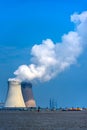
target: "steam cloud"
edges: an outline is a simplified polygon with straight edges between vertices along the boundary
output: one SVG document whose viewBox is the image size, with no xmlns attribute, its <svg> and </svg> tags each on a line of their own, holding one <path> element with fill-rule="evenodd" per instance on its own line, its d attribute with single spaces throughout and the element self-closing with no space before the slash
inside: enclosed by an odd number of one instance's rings
<svg viewBox="0 0 87 130">
<path fill-rule="evenodd" d="M 64 34 L 61 39 L 62 39 L 60 43 L 53 43 L 53 41 L 51 39 L 43 40 L 41 44 L 39 45 L 37 45 L 37 44 L 32 47 L 31 53 L 32 57 L 31 59 L 32 63 L 31 64 L 27 66 L 28 65 L 23 65 L 19 66 L 19 67 L 14 73 L 16 76 L 15 80 L 16 79 L 23 81 L 26 80 L 32 80 L 36 79 L 42 81 L 47 81 L 51 79 L 55 76 L 63 71 L 68 67 L 71 65 L 76 63 L 78 56 L 82 53 L 84 45 L 86 44 L 87 40 L 87 11 L 85 11 L 80 14 L 74 13 L 76 14 L 71 15 L 71 21 L 75 24 L 75 28 L 74 31 L 71 31 L 67 33 L 69 34 Z"/>
</svg>

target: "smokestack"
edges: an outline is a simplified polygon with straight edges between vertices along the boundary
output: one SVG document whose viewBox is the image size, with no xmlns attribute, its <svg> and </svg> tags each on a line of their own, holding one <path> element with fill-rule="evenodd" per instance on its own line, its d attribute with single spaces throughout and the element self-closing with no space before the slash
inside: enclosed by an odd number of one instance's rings
<svg viewBox="0 0 87 130">
<path fill-rule="evenodd" d="M 21 86 L 22 84 L 22 92 L 24 100 L 26 107 L 36 107 L 36 105 L 33 95 L 32 88 L 32 84 L 28 82 L 22 82 Z"/>
<path fill-rule="evenodd" d="M 8 91 L 6 100 L 5 105 L 5 107 L 25 107 L 25 104 L 23 98 L 21 89 L 21 85 L 20 81 L 16 80 L 11 80 L 13 81 L 8 81 Z"/>
</svg>

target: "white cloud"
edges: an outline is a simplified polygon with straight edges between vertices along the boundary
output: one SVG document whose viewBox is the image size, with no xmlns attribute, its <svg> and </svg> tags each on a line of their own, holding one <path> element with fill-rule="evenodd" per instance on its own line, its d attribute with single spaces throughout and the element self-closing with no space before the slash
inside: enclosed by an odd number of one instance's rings
<svg viewBox="0 0 87 130">
<path fill-rule="evenodd" d="M 19 68 L 13 73 L 16 75 L 16 79 L 25 80 L 32 80 L 37 79 L 41 81 L 46 81 L 51 79 L 58 74 L 63 71 L 68 67 L 71 65 L 76 63 L 78 57 L 82 52 L 84 44 L 86 44 L 87 40 L 86 36 L 87 32 L 87 12 L 84 12 L 80 14 L 76 14 L 76 13 L 71 16 L 71 20 L 76 26 L 75 31 L 71 31 L 67 33 L 69 34 L 64 34 L 62 37 L 62 42 L 60 43 L 53 43 L 53 41 L 51 39 L 43 40 L 41 44 L 39 45 L 34 45 L 32 48 L 31 52 L 32 58 L 31 57 L 32 64 L 28 65 L 23 65 L 19 66 Z"/>
</svg>

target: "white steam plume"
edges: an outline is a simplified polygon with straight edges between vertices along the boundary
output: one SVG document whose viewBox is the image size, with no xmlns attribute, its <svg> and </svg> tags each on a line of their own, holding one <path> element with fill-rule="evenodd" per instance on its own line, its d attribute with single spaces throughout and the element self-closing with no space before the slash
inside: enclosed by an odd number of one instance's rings
<svg viewBox="0 0 87 130">
<path fill-rule="evenodd" d="M 71 31 L 67 33 L 69 34 L 64 34 L 62 37 L 61 43 L 55 43 L 55 45 L 51 39 L 43 40 L 41 44 L 39 45 L 35 45 L 33 46 L 31 51 L 32 57 L 32 64 L 28 65 L 23 65 L 19 66 L 19 67 L 14 73 L 16 76 L 15 80 L 16 79 L 18 79 L 22 81 L 27 80 L 32 80 L 37 79 L 41 81 L 47 81 L 51 79 L 58 74 L 63 71 L 68 67 L 71 65 L 76 63 L 77 58 L 81 53 L 83 49 L 84 44 L 86 44 L 87 40 L 87 12 L 83 12 L 80 14 L 76 14 L 76 13 L 71 16 L 71 21 L 75 23 L 75 27 L 74 31 Z"/>
</svg>

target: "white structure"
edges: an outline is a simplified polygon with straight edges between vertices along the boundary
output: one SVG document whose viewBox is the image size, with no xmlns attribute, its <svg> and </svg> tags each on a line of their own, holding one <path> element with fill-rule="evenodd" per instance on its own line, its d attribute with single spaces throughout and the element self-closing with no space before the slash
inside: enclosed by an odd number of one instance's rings
<svg viewBox="0 0 87 130">
<path fill-rule="evenodd" d="M 21 89 L 21 85 L 20 81 L 12 80 L 13 81 L 8 81 L 8 91 L 6 100 L 5 105 L 5 107 L 25 107 L 25 104 L 23 98 Z"/>
<path fill-rule="evenodd" d="M 22 92 L 24 100 L 26 107 L 36 107 L 36 105 L 33 95 L 32 88 L 32 84 L 28 82 L 22 82 L 21 86 L 22 84 Z"/>
</svg>

